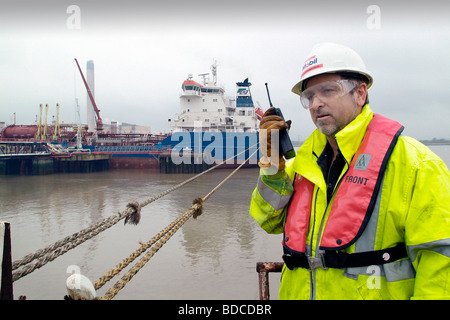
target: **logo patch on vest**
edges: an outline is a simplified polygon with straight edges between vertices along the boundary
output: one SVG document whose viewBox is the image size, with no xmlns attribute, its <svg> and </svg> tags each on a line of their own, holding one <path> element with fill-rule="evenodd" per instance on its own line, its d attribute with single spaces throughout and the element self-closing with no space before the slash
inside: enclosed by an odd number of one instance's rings
<svg viewBox="0 0 450 320">
<path fill-rule="evenodd" d="M 360 154 L 358 157 L 356 162 L 354 168 L 360 170 L 367 170 L 372 155 L 368 154 Z"/>
</svg>

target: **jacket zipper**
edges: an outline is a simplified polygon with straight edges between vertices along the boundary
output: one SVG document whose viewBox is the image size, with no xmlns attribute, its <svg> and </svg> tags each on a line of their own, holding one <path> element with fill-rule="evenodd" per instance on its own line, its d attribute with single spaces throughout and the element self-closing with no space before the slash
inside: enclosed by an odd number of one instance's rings
<svg viewBox="0 0 450 320">
<path fill-rule="evenodd" d="M 314 300 L 315 294 L 315 270 L 311 271 L 310 272 L 310 284 L 311 282 L 310 291 L 310 300 Z M 315 223 L 316 217 L 316 210 L 317 198 L 319 190 L 319 188 L 317 188 L 314 200 L 314 218 L 311 235 L 311 251 L 312 249 L 313 240 L 314 234 Z"/>
<path fill-rule="evenodd" d="M 326 214 L 329 204 L 327 200 L 327 205 L 323 214 L 320 226 L 320 230 L 317 239 L 316 243 L 315 258 L 319 252 L 319 245 L 321 236 L 323 229 Z M 315 282 L 316 276 L 316 268 L 310 272 L 311 289 L 310 292 L 310 300 L 315 300 L 316 290 L 316 286 Z M 349 166 L 348 162 L 345 157 L 343 157 L 346 165 L 346 168 L 344 174 L 342 174 L 336 183 L 334 187 L 330 202 L 336 192 L 337 187 L 342 179 L 349 170 Z M 311 237 L 311 246 L 313 243 L 314 232 L 316 215 L 317 201 L 317 196 L 319 191 L 318 187 L 315 197 L 314 202 L 314 220 L 312 232 Z M 340 150 L 339 147 L 338 145 L 338 150 Z M 327 189 L 326 194 L 327 196 Z M 337 144 L 337 139 L 336 142 Z"/>
</svg>

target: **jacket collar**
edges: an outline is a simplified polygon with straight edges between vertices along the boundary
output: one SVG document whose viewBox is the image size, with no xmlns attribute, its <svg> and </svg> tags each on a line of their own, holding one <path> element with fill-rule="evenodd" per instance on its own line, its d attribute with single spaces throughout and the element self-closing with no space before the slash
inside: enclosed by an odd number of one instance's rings
<svg viewBox="0 0 450 320">
<path fill-rule="evenodd" d="M 293 164 L 293 170 L 297 173 L 316 184 L 324 183 L 323 176 L 320 168 L 316 162 L 318 157 L 324 149 L 327 142 L 326 136 L 316 129 L 306 141 L 302 145 L 299 149 Z M 370 105 L 365 105 L 360 114 L 349 124 L 346 127 L 336 134 L 336 140 L 341 153 L 349 165 L 354 155 L 358 149 L 365 135 L 367 127 L 373 117 L 373 113 L 369 106 Z"/>
</svg>

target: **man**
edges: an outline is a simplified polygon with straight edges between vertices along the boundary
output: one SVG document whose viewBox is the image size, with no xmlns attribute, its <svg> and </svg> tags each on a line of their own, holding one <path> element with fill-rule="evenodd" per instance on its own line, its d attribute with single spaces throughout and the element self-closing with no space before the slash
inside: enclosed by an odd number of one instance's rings
<svg viewBox="0 0 450 320">
<path fill-rule="evenodd" d="M 450 299 L 450 173 L 443 161 L 422 144 L 412 138 L 401 135 L 403 128 L 399 123 L 372 112 L 368 104 L 368 89 L 372 85 L 373 79 L 359 55 L 349 48 L 337 44 L 325 43 L 316 46 L 305 61 L 300 80 L 291 91 L 299 95 L 303 107 L 308 109 L 317 128 L 299 149 L 295 158 L 285 162 L 273 146 L 278 141 L 270 141 L 275 129 L 287 129 L 290 125 L 277 116 L 272 108 L 267 111 L 261 121 L 261 142 L 264 155 L 260 162 L 261 171 L 257 186 L 252 195 L 250 214 L 267 233 L 283 233 L 283 271 L 279 294 L 279 299 Z"/>
</svg>

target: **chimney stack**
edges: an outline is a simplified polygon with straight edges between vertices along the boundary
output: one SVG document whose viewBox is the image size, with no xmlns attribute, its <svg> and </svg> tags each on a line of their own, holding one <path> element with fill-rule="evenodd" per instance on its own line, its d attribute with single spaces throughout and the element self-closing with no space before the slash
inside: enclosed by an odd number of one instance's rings
<svg viewBox="0 0 450 320">
<path fill-rule="evenodd" d="M 96 131 L 96 127 L 95 112 L 93 105 L 88 95 L 87 98 L 87 119 L 88 131 L 90 132 L 94 132 Z M 94 64 L 93 60 L 89 60 L 88 62 L 87 60 L 87 76 L 86 74 L 87 79 L 86 80 L 93 96 L 95 100 L 95 81 L 94 68 Z"/>
</svg>

